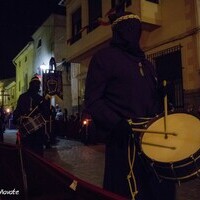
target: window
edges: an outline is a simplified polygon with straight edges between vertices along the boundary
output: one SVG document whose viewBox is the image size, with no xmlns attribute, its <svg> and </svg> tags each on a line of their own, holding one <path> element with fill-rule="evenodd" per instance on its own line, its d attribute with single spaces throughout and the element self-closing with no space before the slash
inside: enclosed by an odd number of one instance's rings
<svg viewBox="0 0 200 200">
<path fill-rule="evenodd" d="M 70 81 L 71 81 L 71 68 L 70 66 L 67 70 L 67 80 Z"/>
<path fill-rule="evenodd" d="M 115 0 L 111 0 L 111 8 L 114 8 L 116 3 L 116 1 Z"/>
<path fill-rule="evenodd" d="M 98 19 L 99 18 L 103 17 L 102 16 L 102 0 L 88 0 L 89 18 L 89 25 L 88 32 L 90 32 L 99 26 Z"/>
<path fill-rule="evenodd" d="M 19 80 L 19 88 L 18 88 L 20 92 L 21 90 L 21 82 Z"/>
<path fill-rule="evenodd" d="M 15 89 L 13 87 L 11 91 L 12 95 L 11 93 L 11 98 L 14 99 L 14 95 Z"/>
<path fill-rule="evenodd" d="M 160 0 L 145 0 L 153 3 L 157 3 L 158 5 L 159 1 Z"/>
<path fill-rule="evenodd" d="M 132 0 L 127 0 L 126 3 L 126 7 L 130 6 L 131 4 L 132 6 Z"/>
<path fill-rule="evenodd" d="M 81 33 L 80 31 L 82 27 L 81 16 L 81 6 L 79 9 L 75 11 L 72 15 L 72 38 L 71 43 L 73 43 L 80 39 L 81 37 Z"/>
<path fill-rule="evenodd" d="M 159 85 L 161 85 L 164 79 L 165 80 L 167 81 L 167 85 L 165 90 L 168 96 L 168 101 L 171 106 L 177 109 L 185 107 L 184 106 L 184 92 L 183 87 L 182 66 L 181 51 L 181 47 L 182 46 L 179 45 L 172 47 L 150 55 L 147 55 L 147 58 L 153 63 L 155 67 L 157 72 L 158 80 Z"/>
<path fill-rule="evenodd" d="M 24 89 L 27 90 L 28 88 L 28 77 L 27 72 L 24 76 Z"/>
<path fill-rule="evenodd" d="M 40 39 L 38 40 L 37 49 L 41 47 L 42 43 L 42 40 Z"/>
<path fill-rule="evenodd" d="M 27 56 L 25 56 L 25 62 L 27 62 Z"/>
<path fill-rule="evenodd" d="M 112 0 L 111 3 L 111 7 L 113 8 L 117 5 L 121 4 L 123 2 L 120 0 Z M 132 6 L 132 0 L 127 0 L 124 2 L 126 7 L 130 6 L 131 4 Z"/>
<path fill-rule="evenodd" d="M 71 63 L 64 61 L 63 63 L 63 67 L 64 67 L 67 74 L 67 80 L 71 82 Z"/>
</svg>

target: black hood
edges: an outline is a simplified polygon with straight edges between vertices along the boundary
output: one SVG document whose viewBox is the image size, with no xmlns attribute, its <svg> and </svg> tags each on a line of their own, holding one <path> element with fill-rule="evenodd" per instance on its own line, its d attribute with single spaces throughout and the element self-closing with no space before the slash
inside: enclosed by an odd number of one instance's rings
<svg viewBox="0 0 200 200">
<path fill-rule="evenodd" d="M 113 36 L 111 40 L 111 45 L 119 48 L 125 51 L 126 51 L 134 56 L 144 58 L 144 53 L 141 49 L 139 44 L 141 35 L 141 24 L 140 20 L 138 16 L 132 13 L 128 12 L 120 14 L 115 14 L 109 17 L 112 27 Z"/>
</svg>

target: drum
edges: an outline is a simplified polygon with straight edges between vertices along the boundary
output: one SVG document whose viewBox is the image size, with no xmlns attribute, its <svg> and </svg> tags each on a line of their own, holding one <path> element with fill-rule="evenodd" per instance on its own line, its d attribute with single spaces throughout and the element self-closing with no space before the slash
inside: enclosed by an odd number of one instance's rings
<svg viewBox="0 0 200 200">
<path fill-rule="evenodd" d="M 20 133 L 21 131 L 22 136 L 25 136 L 29 134 L 33 133 L 41 128 L 45 126 L 45 120 L 41 114 L 38 114 L 33 117 L 25 117 L 22 121 L 20 128 Z"/>
<path fill-rule="evenodd" d="M 165 118 L 163 115 L 156 118 L 151 121 L 150 122 L 145 129 L 145 131 L 141 136 L 141 147 L 142 153 L 147 159 L 150 163 L 154 171 L 159 178 L 164 179 L 181 182 L 189 180 L 200 175 L 200 121 L 198 117 L 189 113 L 177 112 L 169 113 Z"/>
</svg>

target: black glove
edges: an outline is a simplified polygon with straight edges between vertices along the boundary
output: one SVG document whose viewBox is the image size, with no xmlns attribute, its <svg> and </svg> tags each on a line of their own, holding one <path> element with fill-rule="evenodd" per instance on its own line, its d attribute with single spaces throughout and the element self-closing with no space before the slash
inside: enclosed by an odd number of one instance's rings
<svg viewBox="0 0 200 200">
<path fill-rule="evenodd" d="M 130 135 L 133 133 L 132 129 L 128 122 L 126 120 L 122 120 L 114 127 L 113 132 L 114 134 L 118 134 L 122 135 L 121 134 L 125 135 L 125 134 L 129 136 Z"/>
<path fill-rule="evenodd" d="M 121 120 L 113 129 L 110 135 L 110 137 L 108 137 L 108 141 L 107 144 L 110 145 L 117 145 L 119 147 L 126 147 L 129 140 L 129 138 L 133 132 L 132 131 L 131 127 L 126 120 Z"/>
</svg>

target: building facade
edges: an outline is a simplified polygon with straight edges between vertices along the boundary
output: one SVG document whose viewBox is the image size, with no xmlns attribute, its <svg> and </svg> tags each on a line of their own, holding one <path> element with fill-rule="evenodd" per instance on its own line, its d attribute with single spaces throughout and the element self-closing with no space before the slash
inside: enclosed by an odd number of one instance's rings
<svg viewBox="0 0 200 200">
<path fill-rule="evenodd" d="M 32 37 L 33 40 L 28 43 L 24 48 L 13 60 L 13 62 L 16 68 L 16 96 L 18 100 L 19 95 L 26 91 L 28 89 L 29 83 L 33 75 L 37 75 L 41 80 L 43 85 L 43 77 L 44 73 L 53 73 L 54 70 L 62 71 L 62 97 L 55 95 L 50 96 L 53 105 L 58 104 L 63 108 L 71 109 L 71 82 L 68 80 L 66 63 L 65 59 L 66 49 L 65 51 L 66 45 L 66 17 L 63 15 L 55 14 L 51 14 L 33 34 Z M 55 64 L 54 69 L 50 69 L 51 65 L 50 60 L 55 60 Z M 41 94 L 43 94 L 43 87 L 41 87 Z"/>
<path fill-rule="evenodd" d="M 30 41 L 15 57 L 13 60 L 13 64 L 15 65 L 16 75 L 16 99 L 18 99 L 20 95 L 21 94 L 25 92 L 28 89 L 29 83 L 32 77 L 34 72 L 33 68 L 34 50 L 34 45 L 33 41 Z"/>
<path fill-rule="evenodd" d="M 162 0 L 160 4 L 161 4 L 162 21 L 161 27 L 151 32 L 144 31 L 142 39 L 142 45 L 146 53 L 150 59 L 155 65 L 160 76 L 168 81 L 169 89 L 168 96 L 171 101 L 175 107 L 182 107 L 187 108 L 193 105 L 194 109 L 198 109 L 200 102 L 200 75 L 199 71 L 200 67 L 199 56 L 199 6 L 200 0 L 185 1 L 179 0 L 173 1 Z M 175 8 L 175 12 L 171 11 Z"/>
<path fill-rule="evenodd" d="M 186 108 L 191 105 L 196 109 L 200 104 L 200 84 L 199 33 L 199 0 L 174 0 L 176 1 L 161 0 L 157 1 L 153 0 L 132 0 L 126 1 L 125 10 L 130 11 L 138 15 L 141 19 L 143 28 L 141 42 L 141 46 L 149 60 L 153 62 L 158 73 L 159 82 L 166 80 L 167 84 L 168 100 L 175 108 Z M 66 58 L 71 64 L 71 70 L 74 83 L 72 89 L 72 96 L 77 97 L 72 99 L 72 106 L 77 106 L 84 101 L 84 83 L 89 63 L 92 56 L 97 50 L 108 45 L 111 37 L 111 27 L 106 22 L 108 21 L 107 14 L 119 1 L 107 0 L 69 0 L 65 1 L 67 17 L 66 16 L 67 37 Z M 77 71 L 78 64 L 79 66 Z"/>
<path fill-rule="evenodd" d="M 16 104 L 16 86 L 15 77 L 11 78 L 5 79 L 0 80 L 0 102 L 1 108 L 2 106 L 4 110 L 10 112 L 12 112 Z"/>
<path fill-rule="evenodd" d="M 8 110 L 8 112 L 12 112 L 14 109 L 17 102 L 15 101 L 17 101 L 16 96 L 16 85 L 15 78 L 11 79 L 10 79 L 9 83 L 5 86 L 5 95 L 6 95 L 4 100 L 4 104 L 5 106 Z"/>
<path fill-rule="evenodd" d="M 62 71 L 63 93 L 63 98 L 58 97 L 60 96 L 55 95 L 51 96 L 52 103 L 53 105 L 58 104 L 59 104 L 61 108 L 65 108 L 70 109 L 71 105 L 71 92 L 69 92 L 71 88 L 71 86 L 67 78 L 66 68 L 63 64 L 65 59 L 66 50 L 66 17 L 62 15 L 55 14 L 51 14 L 48 18 L 35 32 L 32 36 L 32 37 L 34 41 L 34 50 L 35 54 L 34 61 L 34 72 L 40 76 L 42 80 L 42 78 L 44 71 L 41 66 L 46 66 L 46 70 L 50 69 L 50 59 L 54 57 L 56 64 L 56 70 Z"/>
<path fill-rule="evenodd" d="M 57 70 L 62 71 L 63 85 L 63 100 L 56 96 L 53 101 L 59 104 L 63 108 L 67 108 L 70 113 L 80 112 L 84 107 L 84 99 L 85 81 L 89 63 L 92 57 L 96 51 L 109 45 L 112 34 L 110 25 L 108 23 L 108 14 L 121 0 L 62 0 L 62 6 L 66 6 L 66 16 L 52 15 L 44 22 L 32 36 L 33 40 L 15 57 L 13 61 L 16 67 L 16 98 L 28 88 L 28 84 L 33 74 L 38 74 L 42 79 L 42 71 L 41 66 L 49 67 L 49 60 L 55 57 Z M 127 0 L 125 6 L 125 10 L 135 13 L 141 18 L 142 24 L 142 29 L 141 46 L 147 57 L 154 65 L 158 74 L 159 81 L 167 80 L 168 99 L 175 108 L 186 108 L 192 105 L 196 110 L 200 104 L 200 35 L 199 31 L 200 23 L 200 13 L 199 15 L 200 0 L 177 0 L 173 1 L 163 0 Z"/>
</svg>

